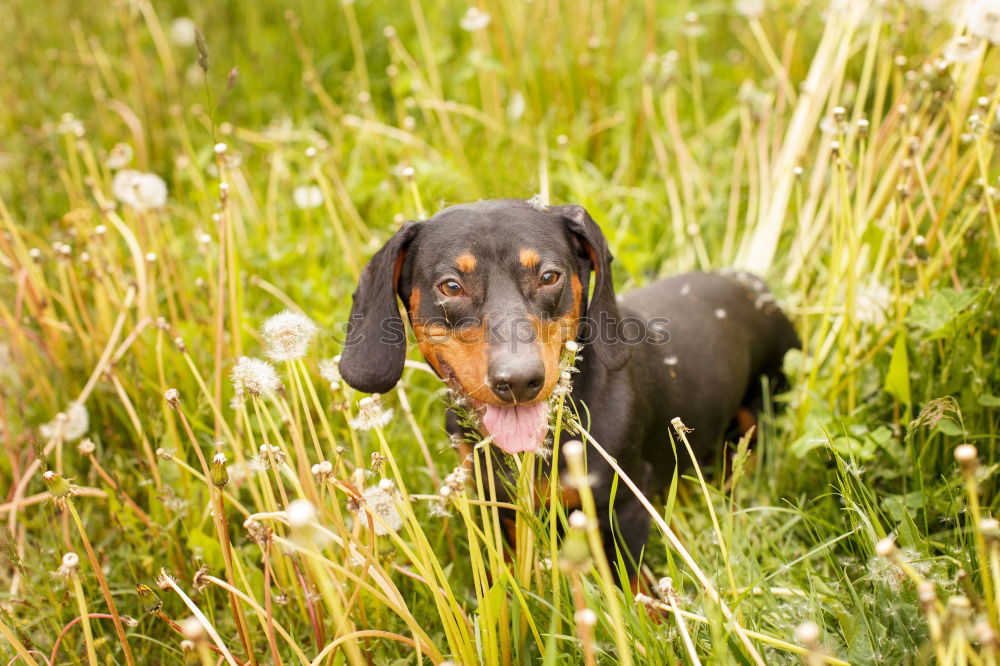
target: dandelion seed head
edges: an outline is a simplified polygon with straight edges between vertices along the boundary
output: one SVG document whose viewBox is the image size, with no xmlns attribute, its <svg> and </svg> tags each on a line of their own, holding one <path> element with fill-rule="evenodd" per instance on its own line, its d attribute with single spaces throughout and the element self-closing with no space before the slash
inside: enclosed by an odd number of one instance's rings
<svg viewBox="0 0 1000 666">
<path fill-rule="evenodd" d="M 303 185 L 295 188 L 292 193 L 294 202 L 297 208 L 303 210 L 313 209 L 322 205 L 324 200 L 322 189 L 316 185 Z"/>
<path fill-rule="evenodd" d="M 393 411 L 392 409 L 383 410 L 379 394 L 372 394 L 372 396 L 365 397 L 360 400 L 358 404 L 359 409 L 356 417 L 350 420 L 350 424 L 354 429 L 365 431 L 379 428 L 383 428 L 388 424 L 392 417 Z"/>
<path fill-rule="evenodd" d="M 879 326 L 885 322 L 887 312 L 892 304 L 891 291 L 884 285 L 877 283 L 860 287 L 855 299 L 855 318 L 863 323 Z"/>
<path fill-rule="evenodd" d="M 317 481 L 322 482 L 327 480 L 332 476 L 334 468 L 331 462 L 324 460 L 311 466 L 311 473 L 316 477 Z"/>
<path fill-rule="evenodd" d="M 67 578 L 73 575 L 77 572 L 80 563 L 80 559 L 77 553 L 71 551 L 64 554 L 61 561 L 61 564 L 55 573 L 58 577 Z"/>
<path fill-rule="evenodd" d="M 315 520 L 316 514 L 316 508 L 312 503 L 304 499 L 298 499 L 291 501 L 286 509 L 286 517 L 291 528 L 301 528 L 307 526 Z"/>
<path fill-rule="evenodd" d="M 207 577 L 209 573 L 209 569 L 207 565 L 202 565 L 196 572 L 193 577 L 192 586 L 196 591 L 201 592 L 211 584 Z"/>
<path fill-rule="evenodd" d="M 994 44 L 1000 44 L 1000 4 L 995 0 L 972 0 L 966 6 L 964 23 L 970 35 L 984 39 Z"/>
<path fill-rule="evenodd" d="M 114 198 L 138 212 L 160 208 L 165 205 L 168 192 L 166 183 L 159 175 L 128 169 L 124 169 L 117 172 L 112 180 L 111 190 Z"/>
<path fill-rule="evenodd" d="M 481 10 L 476 7 L 469 7 L 461 18 L 459 23 L 461 28 L 466 31 L 472 32 L 484 29 L 489 25 L 491 18 L 487 12 Z"/>
<path fill-rule="evenodd" d="M 300 358 L 306 354 L 310 343 L 319 329 L 312 320 L 304 315 L 290 310 L 286 310 L 269 318 L 262 327 L 262 332 L 267 348 L 266 353 L 274 361 L 288 361 Z"/>
<path fill-rule="evenodd" d="M 765 4 L 764 0 L 736 0 L 734 4 L 734 8 L 736 12 L 748 18 L 758 18 L 765 12 Z"/>
<path fill-rule="evenodd" d="M 372 521 L 376 535 L 384 535 L 393 532 L 398 532 L 402 527 L 402 520 L 396 502 L 395 488 L 387 490 L 380 485 L 367 488 L 362 495 L 363 501 L 359 517 L 363 524 L 367 525 L 369 511 L 373 516 Z"/>
<path fill-rule="evenodd" d="M 448 508 L 447 502 L 445 498 L 443 498 L 439 501 L 430 503 L 428 508 L 430 516 L 441 518 L 446 518 L 452 515 Z"/>
<path fill-rule="evenodd" d="M 106 158 L 105 163 L 108 168 L 112 170 L 122 169 L 130 164 L 133 157 L 133 149 L 128 143 L 116 143 L 109 152 Z"/>
<path fill-rule="evenodd" d="M 39 427 L 40 433 L 44 439 L 48 440 L 59 437 L 65 442 L 75 441 L 85 435 L 89 428 L 89 415 L 85 405 L 75 401 L 69 404 L 65 412 L 58 413 L 52 421 Z"/>
<path fill-rule="evenodd" d="M 339 356 L 332 359 L 324 359 L 319 362 L 319 372 L 321 377 L 326 381 L 331 384 L 331 389 L 333 384 L 339 384 L 342 378 L 339 369 Z"/>
<path fill-rule="evenodd" d="M 568 523 L 571 528 L 578 529 L 585 529 L 589 523 L 586 516 L 581 510 L 575 510 L 570 515 L 568 519 Z"/>
<path fill-rule="evenodd" d="M 188 17 L 178 17 L 171 22 L 169 31 L 171 42 L 176 46 L 182 48 L 189 48 L 195 45 L 196 41 L 197 27 L 194 21 Z"/>
<path fill-rule="evenodd" d="M 944 59 L 948 62 L 958 64 L 972 61 L 977 55 L 982 42 L 967 35 L 960 35 L 949 40 L 945 45 L 942 52 Z"/>
<path fill-rule="evenodd" d="M 508 119 L 512 122 L 516 122 L 523 116 L 526 109 L 526 102 L 523 94 L 519 91 L 514 91 L 509 97 L 506 111 Z"/>
<path fill-rule="evenodd" d="M 255 397 L 265 397 L 273 394 L 280 389 L 280 380 L 274 368 L 268 362 L 258 359 L 244 356 L 239 359 L 232 369 L 231 378 L 236 392 L 241 395 L 245 393 Z"/>
</svg>

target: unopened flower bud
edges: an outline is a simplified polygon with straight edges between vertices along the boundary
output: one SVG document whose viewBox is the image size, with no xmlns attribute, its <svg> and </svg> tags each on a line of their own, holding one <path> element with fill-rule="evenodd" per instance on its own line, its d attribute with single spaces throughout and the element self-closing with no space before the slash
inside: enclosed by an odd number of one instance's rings
<svg viewBox="0 0 1000 666">
<path fill-rule="evenodd" d="M 210 477 L 213 484 L 219 488 L 225 487 L 229 481 L 229 475 L 227 467 L 227 459 L 224 453 L 220 452 L 214 456 L 210 469 Z"/>
<path fill-rule="evenodd" d="M 50 494 L 55 498 L 64 498 L 70 495 L 71 491 L 71 485 L 67 480 L 53 471 L 48 470 L 41 475 Z"/>
</svg>

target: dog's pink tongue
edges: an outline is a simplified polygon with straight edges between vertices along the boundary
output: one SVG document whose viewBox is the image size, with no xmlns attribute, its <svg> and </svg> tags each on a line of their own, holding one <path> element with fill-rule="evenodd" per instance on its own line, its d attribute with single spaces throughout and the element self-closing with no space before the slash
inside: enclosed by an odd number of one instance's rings
<svg viewBox="0 0 1000 666">
<path fill-rule="evenodd" d="M 509 454 L 536 451 L 543 443 L 547 430 L 548 414 L 545 402 L 528 405 L 519 405 L 502 407 L 487 405 L 482 418 L 483 425 L 500 449 Z"/>
</svg>

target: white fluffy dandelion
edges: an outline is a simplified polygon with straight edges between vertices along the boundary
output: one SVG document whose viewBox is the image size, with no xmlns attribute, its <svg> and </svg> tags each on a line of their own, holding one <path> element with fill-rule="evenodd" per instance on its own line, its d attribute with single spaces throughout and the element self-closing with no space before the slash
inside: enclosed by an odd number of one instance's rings
<svg viewBox="0 0 1000 666">
<path fill-rule="evenodd" d="M 324 359 L 319 362 L 319 370 L 320 376 L 332 386 L 339 383 L 342 379 L 339 370 L 340 355 L 330 359 Z"/>
<path fill-rule="evenodd" d="M 519 120 L 524 115 L 526 108 L 526 101 L 524 95 L 519 91 L 515 91 L 509 96 L 507 107 L 507 116 L 510 121 L 515 122 Z"/>
<path fill-rule="evenodd" d="M 289 503 L 286 512 L 286 516 L 290 526 L 293 528 L 301 528 L 307 526 L 315 520 L 316 516 L 316 509 L 312 503 L 304 499 L 297 499 Z"/>
<path fill-rule="evenodd" d="M 765 8 L 765 4 L 764 0 L 736 0 L 734 4 L 734 9 L 740 14 L 749 18 L 757 18 L 764 14 Z"/>
<path fill-rule="evenodd" d="M 357 416 L 350 420 L 350 425 L 357 430 L 369 430 L 385 427 L 392 418 L 393 409 L 383 410 L 379 394 L 373 394 L 372 396 L 363 398 L 358 403 L 359 411 Z"/>
<path fill-rule="evenodd" d="M 268 396 L 276 392 L 280 387 L 280 380 L 274 368 L 268 362 L 258 359 L 244 356 L 238 360 L 231 373 L 231 378 L 235 389 L 238 395 L 248 394 L 255 397 Z"/>
<path fill-rule="evenodd" d="M 891 305 L 891 291 L 885 286 L 878 283 L 861 288 L 855 298 L 855 316 L 857 320 L 863 323 L 880 326 L 885 322 L 887 313 Z"/>
<path fill-rule="evenodd" d="M 129 169 L 125 169 L 116 173 L 112 181 L 112 194 L 119 201 L 137 211 L 142 211 L 159 208 L 165 205 L 167 197 L 167 186 L 164 180 L 156 174 L 141 172 Z"/>
<path fill-rule="evenodd" d="M 262 327 L 262 331 L 267 347 L 267 355 L 274 361 L 288 361 L 300 358 L 306 354 L 309 344 L 319 329 L 312 320 L 302 314 L 287 310 L 269 318 Z"/>
<path fill-rule="evenodd" d="M 85 406 L 77 402 L 71 402 L 65 412 L 60 413 L 50 422 L 40 427 L 40 433 L 44 439 L 48 440 L 58 437 L 67 442 L 76 440 L 84 436 L 89 428 L 89 415 Z"/>
<path fill-rule="evenodd" d="M 466 31 L 472 32 L 484 29 L 489 25 L 491 18 L 489 14 L 476 7 L 469 7 L 460 20 L 460 27 Z"/>
<path fill-rule="evenodd" d="M 367 524 L 369 511 L 373 514 L 372 520 L 374 527 L 375 534 L 384 535 L 393 532 L 398 532 L 402 527 L 402 519 L 397 506 L 394 486 L 385 486 L 380 484 L 366 489 L 363 494 L 363 504 L 358 516 L 363 524 Z"/>
<path fill-rule="evenodd" d="M 314 185 L 304 185 L 296 187 L 293 191 L 293 200 L 297 208 L 302 209 L 313 209 L 322 205 L 324 200 L 322 189 L 318 186 Z"/>
<path fill-rule="evenodd" d="M 58 577 L 67 578 L 76 574 L 78 570 L 80 562 L 80 558 L 76 553 L 71 551 L 64 554 L 60 566 L 55 573 Z"/>
<path fill-rule="evenodd" d="M 973 0 L 968 4 L 965 14 L 965 24 L 970 35 L 985 39 L 994 44 L 1000 44 L 1000 0 Z"/>
<path fill-rule="evenodd" d="M 105 162 L 106 166 L 110 169 L 115 170 L 121 169 L 127 166 L 131 161 L 133 157 L 133 149 L 128 143 L 116 143 L 109 152 Z"/>
<path fill-rule="evenodd" d="M 942 54 L 946 61 L 953 63 L 963 63 L 972 61 L 978 55 L 982 41 L 974 39 L 967 35 L 960 35 L 949 40 L 945 45 L 943 49 Z"/>
<path fill-rule="evenodd" d="M 195 22 L 190 17 L 178 17 L 171 22 L 170 27 L 170 38 L 174 45 L 183 48 L 188 48 L 194 45 L 196 41 L 197 29 Z"/>
</svg>

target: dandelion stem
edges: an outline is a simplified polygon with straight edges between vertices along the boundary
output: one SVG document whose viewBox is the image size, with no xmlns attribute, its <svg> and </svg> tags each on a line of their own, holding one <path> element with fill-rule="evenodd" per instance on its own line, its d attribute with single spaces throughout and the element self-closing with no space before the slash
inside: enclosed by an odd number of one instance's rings
<svg viewBox="0 0 1000 666">
<path fill-rule="evenodd" d="M 65 505 L 75 523 L 100 587 L 106 603 L 112 616 L 116 632 L 121 643 L 126 661 L 129 666 L 135 666 L 135 662 L 125 634 L 124 628 L 105 578 L 102 567 L 93 549 L 83 524 L 71 499 L 66 498 Z"/>
<path fill-rule="evenodd" d="M 97 666 L 97 660 L 92 629 L 86 601 L 79 576 L 76 571 L 69 575 L 77 605 L 81 622 L 83 626 L 84 638 L 89 666 Z"/>
</svg>

